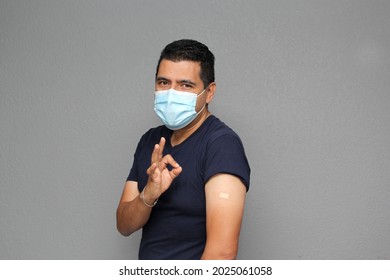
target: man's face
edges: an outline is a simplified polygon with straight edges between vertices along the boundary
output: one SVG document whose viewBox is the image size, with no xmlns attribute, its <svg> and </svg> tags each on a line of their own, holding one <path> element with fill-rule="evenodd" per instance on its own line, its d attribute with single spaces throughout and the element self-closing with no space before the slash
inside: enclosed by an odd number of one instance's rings
<svg viewBox="0 0 390 280">
<path fill-rule="evenodd" d="M 176 90 L 181 91 L 189 92 L 197 94 L 201 93 L 204 89 L 204 85 L 200 77 L 200 63 L 191 61 L 184 61 L 174 62 L 169 60 L 163 59 L 160 63 L 158 70 L 156 79 L 155 84 L 155 91 L 163 90 L 167 90 L 172 88 Z M 204 105 L 206 101 L 206 94 L 202 94 L 197 101 L 196 111 L 198 112 Z"/>
</svg>

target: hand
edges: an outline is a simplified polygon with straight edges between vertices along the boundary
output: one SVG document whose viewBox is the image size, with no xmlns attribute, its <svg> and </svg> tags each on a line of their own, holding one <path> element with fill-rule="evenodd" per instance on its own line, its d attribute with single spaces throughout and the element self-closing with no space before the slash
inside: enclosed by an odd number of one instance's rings
<svg viewBox="0 0 390 280">
<path fill-rule="evenodd" d="M 182 171 L 181 166 L 174 160 L 172 156 L 168 154 L 163 157 L 163 152 L 166 141 L 163 136 L 158 144 L 156 144 L 153 150 L 151 158 L 151 166 L 147 169 L 147 173 L 149 176 L 148 182 L 145 191 L 147 190 L 146 199 L 148 202 L 152 202 L 159 198 L 161 194 L 165 192 L 170 186 L 173 181 Z M 172 168 L 170 172 L 168 168 L 167 168 L 169 164 Z"/>
</svg>

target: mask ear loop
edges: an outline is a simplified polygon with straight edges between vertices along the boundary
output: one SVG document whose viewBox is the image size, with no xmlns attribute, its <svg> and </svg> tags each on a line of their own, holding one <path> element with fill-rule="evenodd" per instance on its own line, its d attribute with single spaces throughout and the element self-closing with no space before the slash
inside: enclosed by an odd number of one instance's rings
<svg viewBox="0 0 390 280">
<path fill-rule="evenodd" d="M 203 111 L 206 106 L 207 103 L 205 103 L 201 110 L 198 112 L 197 111 L 197 116 Z M 210 85 L 208 85 L 201 93 L 197 95 L 197 98 L 203 94 Z"/>
<path fill-rule="evenodd" d="M 201 93 L 197 95 L 197 97 L 201 96 L 211 84 L 210 84 L 205 88 L 204 89 Z"/>
</svg>

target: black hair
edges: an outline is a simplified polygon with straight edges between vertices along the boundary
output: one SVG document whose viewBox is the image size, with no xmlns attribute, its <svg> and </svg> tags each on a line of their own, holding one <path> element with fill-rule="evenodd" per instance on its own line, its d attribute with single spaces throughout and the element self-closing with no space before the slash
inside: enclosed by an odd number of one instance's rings
<svg viewBox="0 0 390 280">
<path fill-rule="evenodd" d="M 176 62 L 183 61 L 190 61 L 199 62 L 201 70 L 200 73 L 200 77 L 203 83 L 205 88 L 215 81 L 215 75 L 214 68 L 215 58 L 211 51 L 209 50 L 207 46 L 197 41 L 189 39 L 182 39 L 173 42 L 167 45 L 162 51 L 157 65 L 156 74 L 156 78 L 161 61 L 165 59 Z"/>
</svg>

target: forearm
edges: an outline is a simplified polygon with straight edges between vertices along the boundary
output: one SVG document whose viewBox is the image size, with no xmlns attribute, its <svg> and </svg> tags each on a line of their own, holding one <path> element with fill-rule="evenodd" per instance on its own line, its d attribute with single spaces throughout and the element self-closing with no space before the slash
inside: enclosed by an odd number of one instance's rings
<svg viewBox="0 0 390 280">
<path fill-rule="evenodd" d="M 147 207 L 139 195 L 133 200 L 126 202 L 121 202 L 118 207 L 116 215 L 117 215 L 117 228 L 120 233 L 125 236 L 129 236 L 129 235 L 143 227 L 149 219 L 152 207 Z"/>
<path fill-rule="evenodd" d="M 151 161 L 152 163 L 146 172 L 149 176 L 148 182 L 141 193 L 139 193 L 138 182 L 130 180 L 126 182 L 119 205 L 117 209 L 117 230 L 123 235 L 128 236 L 145 225 L 149 218 L 153 207 L 162 193 L 168 189 L 174 179 L 181 173 L 182 169 L 178 163 L 174 160 L 172 156 L 168 154 L 162 157 L 165 143 L 165 138 L 162 137 L 159 144 L 156 144 L 153 150 Z M 166 167 L 171 166 L 171 171 Z"/>
</svg>

